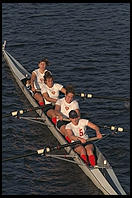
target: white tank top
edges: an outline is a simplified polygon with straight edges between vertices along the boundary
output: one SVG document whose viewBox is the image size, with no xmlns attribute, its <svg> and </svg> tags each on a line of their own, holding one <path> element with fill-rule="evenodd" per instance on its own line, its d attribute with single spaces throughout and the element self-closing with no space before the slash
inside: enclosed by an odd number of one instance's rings
<svg viewBox="0 0 132 198">
<path fill-rule="evenodd" d="M 33 71 L 36 75 L 36 80 L 35 78 L 34 85 L 35 89 L 39 89 L 39 91 L 44 83 L 44 78 L 45 72 L 48 70 L 45 70 L 43 74 L 39 71 L 39 68 Z"/>
<path fill-rule="evenodd" d="M 61 107 L 61 108 L 60 112 L 65 116 L 68 118 L 69 118 L 69 113 L 72 109 L 73 110 L 79 109 L 79 105 L 77 101 L 75 100 L 73 100 L 70 104 L 65 101 L 65 97 L 61 99 L 59 99 L 57 100 L 56 105 L 62 106 Z"/>
<path fill-rule="evenodd" d="M 86 127 L 88 124 L 89 120 L 84 119 L 80 119 L 78 125 L 74 125 L 71 121 L 70 123 L 66 125 L 66 129 L 71 129 L 74 135 L 78 137 L 85 138 L 83 139 L 88 139 L 88 134 L 86 132 Z"/>
<path fill-rule="evenodd" d="M 52 88 L 49 88 L 46 84 L 41 87 L 41 93 L 43 94 L 44 93 L 48 93 L 49 97 L 56 99 L 58 99 L 59 95 L 59 91 L 64 87 L 60 84 L 56 83 L 55 82 Z M 51 104 L 51 102 L 50 102 L 46 100 L 45 99 L 45 104 Z"/>
</svg>

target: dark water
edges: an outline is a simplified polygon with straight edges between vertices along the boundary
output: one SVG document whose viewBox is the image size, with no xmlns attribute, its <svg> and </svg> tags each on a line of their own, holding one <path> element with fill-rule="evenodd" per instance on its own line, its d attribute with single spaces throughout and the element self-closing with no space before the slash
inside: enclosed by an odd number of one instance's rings
<svg viewBox="0 0 132 198">
<path fill-rule="evenodd" d="M 41 58 L 46 56 L 51 63 L 50 70 L 54 73 L 55 81 L 61 83 L 65 86 L 71 83 L 75 86 L 76 91 L 80 92 L 83 91 L 99 95 L 108 96 L 129 97 L 130 89 L 130 64 L 129 60 L 130 28 L 130 5 L 117 3 L 43 3 L 2 3 L 2 41 L 7 40 L 7 51 L 11 53 L 18 61 L 26 67 L 30 72 L 36 68 L 38 62 Z M 61 161 L 36 156 L 32 156 L 27 158 L 12 161 L 2 164 L 2 195 L 32 195 L 60 195 L 64 194 L 69 195 L 98 195 L 102 194 L 86 176 L 82 172 L 76 165 Z M 128 130 L 128 132 L 104 139 L 97 143 L 98 146 L 111 164 L 121 184 L 128 194 L 130 191 L 130 146 L 129 138 L 130 113 L 126 108 L 124 102 L 96 99 L 87 100 L 79 100 L 81 111 L 86 118 L 95 123 L 121 126 Z M 46 127 L 28 121 L 20 120 L 13 118 L 7 118 L 2 120 L 2 150 L 3 159 L 11 156 L 18 155 L 39 149 L 48 144 L 55 145 L 59 143 L 57 141 Z M 4 61 L 2 67 L 2 114 L 7 113 L 14 110 L 29 107 L 30 105 L 18 87 Z M 102 133 L 109 133 L 109 131 L 101 129 Z M 29 113 L 29 116 L 36 116 L 36 114 Z"/>
</svg>

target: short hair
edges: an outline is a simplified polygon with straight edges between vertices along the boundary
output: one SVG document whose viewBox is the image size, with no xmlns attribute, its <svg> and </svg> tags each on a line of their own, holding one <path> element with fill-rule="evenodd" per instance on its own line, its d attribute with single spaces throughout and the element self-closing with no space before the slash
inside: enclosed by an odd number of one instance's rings
<svg viewBox="0 0 132 198">
<path fill-rule="evenodd" d="M 71 94 L 75 95 L 75 93 L 74 89 L 72 85 L 68 85 L 66 88 L 66 95 L 69 93 L 73 93 Z"/>
<path fill-rule="evenodd" d="M 45 58 L 41 59 L 38 63 L 39 65 L 41 62 L 45 62 L 47 67 L 48 65 L 49 67 L 49 62 L 47 58 Z"/>
<path fill-rule="evenodd" d="M 52 78 L 53 80 L 53 77 L 50 71 L 46 71 L 44 77 L 44 83 L 47 79 L 48 78 Z"/>
</svg>

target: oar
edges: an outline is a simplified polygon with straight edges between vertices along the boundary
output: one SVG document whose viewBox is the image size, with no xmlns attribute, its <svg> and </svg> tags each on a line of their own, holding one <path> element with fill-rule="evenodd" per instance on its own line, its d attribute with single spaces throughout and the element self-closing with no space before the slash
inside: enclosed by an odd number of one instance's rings
<svg viewBox="0 0 132 198">
<path fill-rule="evenodd" d="M 30 156 L 38 154 L 42 154 L 40 155 L 44 154 L 45 156 L 46 152 L 49 152 L 55 150 L 59 150 L 63 148 L 71 146 L 72 147 L 78 144 L 81 144 L 81 141 L 77 140 L 79 141 L 71 142 L 73 143 L 68 143 L 61 145 L 50 147 L 46 147 L 38 150 L 31 153 L 17 156 L 11 157 L 12 158 L 3 159 L 2 162 L 9 161 L 21 158 Z M 97 137 L 94 137 L 87 139 L 87 142 L 94 141 L 98 139 Z"/>
<path fill-rule="evenodd" d="M 110 126 L 106 125 L 102 125 L 98 124 L 97 123 L 98 127 L 111 130 L 111 131 L 118 132 L 126 132 L 129 130 L 124 130 L 124 128 L 115 126 L 113 125 Z M 5 116 L 3 117 L 13 116 L 17 116 L 17 115 L 25 113 L 25 112 L 34 111 L 38 109 L 43 109 L 43 107 L 35 107 L 33 108 L 32 108 L 24 110 L 20 110 L 15 112 L 10 112 L 12 113 L 8 114 Z M 44 120 L 44 118 L 37 117 L 39 118 L 35 117 L 36 118 L 30 117 L 20 117 L 19 115 L 19 119 L 22 119 L 34 121 L 32 120 L 35 119 L 35 122 L 39 122 L 36 120 Z M 68 118 L 63 118 L 63 121 L 70 121 L 70 119 Z M 41 123 L 40 121 L 39 123 L 43 124 L 43 122 Z"/>
<path fill-rule="evenodd" d="M 124 130 L 124 128 L 115 126 L 113 125 L 110 126 L 106 125 L 98 125 L 97 123 L 97 126 L 101 128 L 108 129 L 115 132 L 127 132 L 129 130 Z"/>
<path fill-rule="evenodd" d="M 108 129 L 115 132 L 126 132 L 129 130 L 124 130 L 124 128 L 115 126 L 113 125 L 109 126 L 107 125 L 103 125 L 97 124 L 97 126 L 101 128 Z M 39 120 L 42 121 L 41 120 L 45 121 L 45 119 L 44 118 L 36 117 L 20 117 L 19 115 L 19 119 L 21 119 L 28 120 L 33 122 L 37 122 L 41 124 L 45 124 L 43 123 L 45 122 L 39 122 Z M 63 118 L 63 121 L 70 121 L 70 119 L 68 118 Z"/>
<path fill-rule="evenodd" d="M 113 125 L 109 126 L 107 125 L 103 125 L 97 124 L 98 127 L 111 130 L 111 131 L 120 132 L 126 132 L 129 130 L 124 130 L 124 128 L 115 126 Z M 64 121 L 71 121 L 67 118 L 63 118 Z"/>
<path fill-rule="evenodd" d="M 66 144 L 53 147 L 47 147 L 46 151 L 49 152 L 55 150 L 59 150 L 59 149 L 71 146 L 71 147 L 76 145 L 77 144 L 82 144 L 80 140 L 70 143 L 68 143 Z M 88 139 L 85 141 L 88 142 L 94 141 L 100 138 L 96 137 L 93 137 Z"/>
<path fill-rule="evenodd" d="M 14 111 L 2 116 L 2 118 L 13 116 L 17 116 L 17 115 L 21 114 L 32 111 L 35 111 L 39 109 L 43 109 L 45 107 L 42 106 L 40 107 L 36 107 L 25 109 Z"/>
<path fill-rule="evenodd" d="M 76 96 L 80 96 L 82 98 L 91 98 L 104 99 L 114 100 L 121 101 L 130 101 L 130 98 L 114 97 L 108 96 L 99 96 L 89 93 L 76 93 Z"/>
</svg>

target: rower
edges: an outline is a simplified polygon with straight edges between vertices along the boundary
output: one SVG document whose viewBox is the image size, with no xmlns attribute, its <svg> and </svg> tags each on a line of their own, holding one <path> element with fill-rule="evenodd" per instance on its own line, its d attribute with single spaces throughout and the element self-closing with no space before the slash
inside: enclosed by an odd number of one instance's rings
<svg viewBox="0 0 132 198">
<path fill-rule="evenodd" d="M 75 93 L 74 88 L 70 85 L 66 87 L 66 93 L 65 97 L 61 98 L 63 99 L 58 99 L 55 105 L 55 111 L 57 111 L 58 115 L 57 127 L 60 131 L 61 134 L 64 135 L 68 142 L 69 141 L 70 141 L 67 135 L 66 134 L 65 126 L 69 123 L 69 121 L 65 121 L 64 118 L 69 118 L 69 113 L 71 110 L 75 110 L 79 117 L 80 117 L 79 105 L 77 101 L 75 100 L 74 99 Z"/>
<path fill-rule="evenodd" d="M 44 84 L 41 88 L 41 93 L 44 99 L 45 105 L 43 111 L 44 109 L 44 111 L 47 115 L 52 120 L 55 125 L 56 123 L 56 111 L 54 110 L 56 101 L 57 101 L 59 96 L 59 92 L 64 93 L 62 94 L 66 94 L 66 89 L 63 87 L 64 86 L 58 83 L 54 83 L 53 77 L 51 73 L 52 72 L 47 71 L 44 76 Z"/>
<path fill-rule="evenodd" d="M 33 97 L 36 99 L 40 106 L 44 106 L 44 101 L 40 91 L 42 86 L 44 83 L 44 77 L 46 70 L 47 72 L 46 67 L 49 66 L 49 63 L 47 58 L 43 58 L 45 59 L 40 60 L 38 64 L 38 66 L 39 68 L 34 70 L 32 73 L 31 78 L 31 89 L 33 93 Z"/>
<path fill-rule="evenodd" d="M 80 156 L 87 165 L 90 163 L 92 167 L 96 165 L 96 160 L 94 154 L 94 148 L 93 144 L 87 142 L 86 144 L 86 139 L 88 139 L 88 134 L 86 132 L 86 126 L 87 126 L 95 130 L 97 138 L 102 138 L 102 134 L 100 132 L 99 127 L 88 120 L 86 119 L 80 119 L 76 111 L 75 110 L 71 110 L 69 113 L 69 118 L 71 122 L 70 123 L 66 125 L 66 129 L 67 135 L 71 141 L 75 141 L 80 140 L 83 145 L 77 145 L 74 149 Z M 88 155 L 88 159 L 87 157 Z"/>
</svg>

